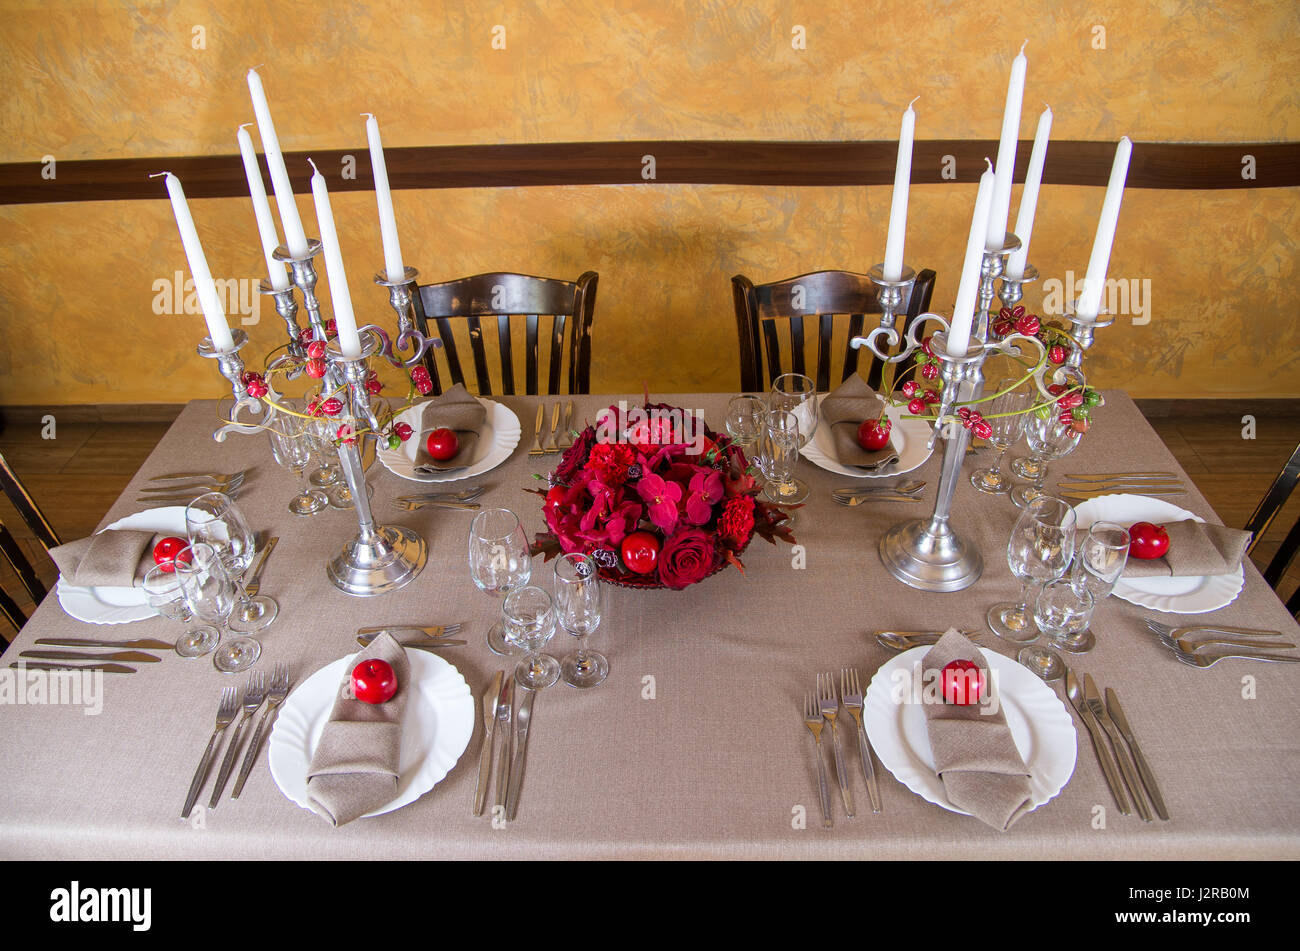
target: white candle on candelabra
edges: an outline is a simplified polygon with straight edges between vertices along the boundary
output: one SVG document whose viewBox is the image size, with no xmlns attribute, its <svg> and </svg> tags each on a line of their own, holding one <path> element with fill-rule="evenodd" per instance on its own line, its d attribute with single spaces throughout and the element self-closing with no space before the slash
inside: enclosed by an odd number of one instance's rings
<svg viewBox="0 0 1300 951">
<path fill-rule="evenodd" d="M 887 239 L 883 268 L 883 277 L 888 281 L 900 281 L 903 266 L 907 211 L 914 136 L 915 116 L 912 106 L 916 98 L 908 106 L 902 117 Z"/>
<path fill-rule="evenodd" d="M 340 350 L 344 356 L 352 358 L 360 356 L 361 347 L 329 197 L 324 178 L 312 162 L 314 174 L 310 179 L 333 308 L 333 315 L 336 325 Z"/>
<path fill-rule="evenodd" d="M 998 152 L 995 167 L 995 183 L 987 231 L 987 245 L 988 249 L 1001 248 L 1004 244 L 1009 213 L 1011 189 L 1013 180 L 1027 64 L 1022 45 L 1021 50 L 1014 59 L 1009 81 Z"/>
<path fill-rule="evenodd" d="M 274 258 L 274 253 L 280 244 L 253 145 L 245 126 L 239 126 L 237 138 L 245 170 L 259 234 L 268 271 L 270 286 L 277 291 L 282 291 L 289 287 L 289 278 L 284 264 Z"/>
<path fill-rule="evenodd" d="M 1020 247 L 1009 256 L 1005 270 L 1007 277 L 1018 281 L 1023 277 L 1028 258 L 1028 254 L 1053 116 L 1051 109 L 1047 106 L 1040 116 L 1022 193 L 1014 232 L 1020 240 Z"/>
<path fill-rule="evenodd" d="M 1078 305 L 1078 315 L 1087 319 L 1093 319 L 1098 316 L 1120 208 L 1132 151 L 1131 141 L 1126 135 L 1118 142 L 1085 279 L 1084 289 Z"/>
<path fill-rule="evenodd" d="M 371 114 L 367 114 L 366 129 L 374 181 L 387 279 L 395 283 L 405 280 L 405 272 L 381 138 L 376 118 Z"/>
<path fill-rule="evenodd" d="M 292 186 L 287 171 L 261 80 L 255 70 L 249 69 L 247 79 L 259 133 L 271 178 L 288 249 L 296 257 L 306 256 L 308 243 L 295 203 Z"/>
<path fill-rule="evenodd" d="M 995 175 L 991 162 L 980 180 L 961 273 L 957 297 L 947 339 L 947 352 L 953 356 L 964 356 L 968 349 L 973 321 L 976 297 L 981 277 L 981 268 L 985 246 L 985 239 L 995 183 Z"/>
<path fill-rule="evenodd" d="M 170 172 L 165 172 L 165 181 L 196 291 L 208 326 L 211 343 L 216 350 L 227 351 L 234 349 L 234 343 L 226 318 L 225 312 L 220 300 L 179 179 Z"/>
</svg>

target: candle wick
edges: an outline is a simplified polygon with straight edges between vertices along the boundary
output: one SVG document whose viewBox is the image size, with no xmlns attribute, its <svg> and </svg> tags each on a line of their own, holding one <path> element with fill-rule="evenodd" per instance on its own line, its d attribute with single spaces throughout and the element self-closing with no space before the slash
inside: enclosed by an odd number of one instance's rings
<svg viewBox="0 0 1300 951">
<path fill-rule="evenodd" d="M 1023 53 L 1028 41 L 1027 38 L 1022 42 L 1018 55 L 1023 55 Z"/>
<path fill-rule="evenodd" d="M 993 163 L 990 158 L 986 156 L 986 163 L 988 167 L 987 171 L 994 171 L 994 167 Z"/>
<path fill-rule="evenodd" d="M 254 122 L 245 122 L 237 127 L 241 130 L 246 129 L 254 125 Z"/>
<path fill-rule="evenodd" d="M 915 102 L 919 101 L 920 96 L 918 94 L 914 99 L 910 101 L 907 108 L 911 109 Z"/>
<path fill-rule="evenodd" d="M 374 117 L 373 113 L 364 112 L 359 115 L 365 118 L 369 119 Z"/>
<path fill-rule="evenodd" d="M 307 159 L 312 168 L 315 174 L 320 174 L 318 169 L 315 165 L 314 161 L 310 158 Z"/>
<path fill-rule="evenodd" d="M 169 171 L 161 171 L 163 172 L 150 173 L 148 177 L 153 178 L 172 175 Z"/>
</svg>

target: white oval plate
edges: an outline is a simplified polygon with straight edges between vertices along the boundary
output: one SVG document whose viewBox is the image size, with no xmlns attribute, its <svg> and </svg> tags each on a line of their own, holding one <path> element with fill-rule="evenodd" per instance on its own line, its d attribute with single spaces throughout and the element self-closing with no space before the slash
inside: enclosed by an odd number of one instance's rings
<svg viewBox="0 0 1300 951">
<path fill-rule="evenodd" d="M 522 430 L 520 420 L 507 406 L 478 396 L 477 398 L 487 411 L 487 418 L 474 450 L 469 467 L 439 475 L 425 475 L 415 473 L 417 441 L 420 436 L 422 414 L 427 402 L 415 404 L 396 416 L 393 422 L 406 422 L 416 433 L 397 449 L 377 448 L 376 456 L 384 467 L 400 477 L 417 482 L 432 483 L 456 481 L 482 474 L 498 466 L 508 459 L 520 440 Z"/>
<path fill-rule="evenodd" d="M 1058 795 L 1072 775 L 1077 755 L 1077 737 L 1071 717 L 1054 690 L 1022 665 L 993 651 L 981 649 L 1000 693 L 1000 702 L 1017 748 L 1029 769 L 1032 806 L 1034 810 Z M 921 661 L 931 647 L 923 646 L 900 653 L 881 666 L 873 677 L 865 697 L 864 722 L 872 746 L 884 767 L 918 796 L 945 809 L 967 815 L 948 801 L 941 778 L 937 775 L 922 703 L 893 702 L 895 671 L 906 672 L 909 684 L 921 676 Z"/>
<path fill-rule="evenodd" d="M 467 747 L 474 727 L 474 705 L 471 691 L 460 672 L 444 658 L 419 650 L 408 650 L 412 694 L 404 711 L 396 793 L 394 800 L 366 814 L 363 818 L 385 814 L 415 801 L 445 777 Z M 352 654 L 326 665 L 297 686 L 281 706 L 268 743 L 268 763 L 273 778 L 284 795 L 302 808 L 312 811 L 308 801 L 307 770 L 331 711 L 339 688 L 356 655 Z"/>
<path fill-rule="evenodd" d="M 141 588 L 109 586 L 90 587 L 69 585 L 60 577 L 56 583 L 55 590 L 61 606 L 71 617 L 84 622 L 96 624 L 123 624 L 159 616 L 149 604 Z M 132 529 L 171 534 L 177 537 L 186 538 L 185 506 L 168 506 L 139 512 L 115 521 L 104 529 Z"/>
<path fill-rule="evenodd" d="M 811 440 L 799 451 L 807 460 L 828 471 L 853 478 L 888 478 L 914 470 L 926 462 L 932 453 L 928 444 L 932 427 L 921 419 L 902 419 L 902 407 L 886 406 L 886 414 L 893 424 L 890 437 L 894 448 L 899 454 L 898 461 L 882 470 L 869 471 L 842 465 L 834 458 L 829 427 L 820 422 Z M 818 408 L 825 397 L 821 394 L 818 398 Z"/>
<path fill-rule="evenodd" d="M 1193 614 L 1210 612 L 1226 606 L 1236 599 L 1244 586 L 1244 569 L 1240 564 L 1234 573 L 1210 576 L 1121 578 L 1111 592 L 1116 596 L 1137 605 L 1165 613 Z M 1108 494 L 1084 501 L 1075 507 L 1078 529 L 1085 530 L 1097 521 L 1111 521 L 1127 527 L 1137 521 L 1161 523 L 1190 518 L 1198 522 L 1206 521 L 1189 511 L 1162 499 L 1130 494 Z"/>
</svg>

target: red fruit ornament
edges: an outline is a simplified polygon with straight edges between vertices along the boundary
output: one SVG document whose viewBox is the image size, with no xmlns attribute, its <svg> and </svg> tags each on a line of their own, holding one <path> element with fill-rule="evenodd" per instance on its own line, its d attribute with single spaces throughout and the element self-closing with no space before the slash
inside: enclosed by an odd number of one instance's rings
<svg viewBox="0 0 1300 951">
<path fill-rule="evenodd" d="M 1162 557 L 1169 551 L 1170 539 L 1164 527 L 1148 522 L 1137 522 L 1129 527 L 1130 540 L 1129 555 L 1140 560 L 1150 560 Z"/>
<path fill-rule="evenodd" d="M 1051 347 L 1048 351 L 1048 359 L 1052 364 L 1061 365 L 1066 361 L 1068 354 L 1066 348 L 1058 344 Z"/>
<path fill-rule="evenodd" d="M 337 415 L 342 411 L 343 407 L 342 402 L 336 398 L 328 398 L 320 404 L 320 409 L 323 414 L 332 417 Z"/>
<path fill-rule="evenodd" d="M 928 405 L 936 404 L 940 402 L 941 398 L 937 390 L 927 389 L 923 395 L 924 402 Z"/>
<path fill-rule="evenodd" d="M 369 375 L 365 383 L 365 387 L 368 393 L 372 395 L 377 395 L 381 393 L 383 386 L 382 382 L 378 378 L 377 372 L 372 370 Z"/>
<path fill-rule="evenodd" d="M 317 379 L 321 379 L 326 375 L 327 369 L 327 365 L 325 360 L 321 358 L 312 358 L 307 360 L 303 371 L 310 377 Z"/>
<path fill-rule="evenodd" d="M 437 461 L 447 461 L 456 456 L 460 449 L 458 437 L 454 431 L 445 427 L 441 427 L 430 432 L 426 440 L 426 449 L 431 458 Z"/>
<path fill-rule="evenodd" d="M 903 384 L 902 389 L 903 394 L 910 399 L 916 396 L 919 390 L 918 384 L 913 380 L 909 380 Z"/>
<path fill-rule="evenodd" d="M 625 536 L 620 545 L 620 557 L 629 570 L 639 574 L 648 574 L 654 571 L 661 546 L 659 539 L 650 532 L 636 531 Z"/>
<path fill-rule="evenodd" d="M 406 442 L 413 434 L 413 430 L 411 426 L 404 422 L 399 422 L 394 425 L 394 432 L 401 442 Z"/>
<path fill-rule="evenodd" d="M 432 382 L 428 370 L 422 366 L 417 366 L 411 372 L 410 377 L 417 390 L 423 395 L 428 395 L 433 389 Z"/>
<path fill-rule="evenodd" d="M 937 364 L 933 363 L 926 363 L 921 369 L 921 374 L 924 379 L 929 380 L 934 380 L 938 378 L 939 374 L 939 369 Z"/>
<path fill-rule="evenodd" d="M 382 659 L 373 658 L 362 662 L 353 669 L 351 676 L 352 691 L 357 700 L 370 704 L 381 704 L 388 701 L 396 694 L 398 687 L 396 675 L 391 665 Z"/>
<path fill-rule="evenodd" d="M 1039 332 L 1041 324 L 1037 316 L 1030 314 L 1025 314 L 1017 319 L 1015 325 L 1016 332 L 1028 336 L 1034 336 Z"/>
<path fill-rule="evenodd" d="M 160 540 L 155 546 L 152 553 L 155 563 L 166 573 L 174 573 L 176 555 L 188 546 L 188 542 L 181 538 L 169 536 Z"/>
<path fill-rule="evenodd" d="M 986 688 L 986 678 L 983 670 L 971 660 L 959 659 L 948 663 L 941 671 L 941 687 L 943 699 L 947 703 L 957 705 L 973 705 L 979 703 Z"/>
<path fill-rule="evenodd" d="M 908 405 L 908 411 L 913 415 L 921 415 L 925 413 L 927 406 L 927 401 L 918 398 L 910 401 Z"/>
<path fill-rule="evenodd" d="M 333 337 L 337 336 L 337 327 L 335 319 L 331 319 L 326 324 L 326 333 L 328 337 Z"/>
<path fill-rule="evenodd" d="M 985 420 L 981 419 L 970 427 L 976 437 L 987 440 L 991 437 L 993 433 L 992 426 Z"/>
<path fill-rule="evenodd" d="M 887 419 L 872 418 L 862 422 L 858 430 L 857 439 L 862 448 L 869 451 L 875 451 L 883 449 L 889 445 L 892 422 Z"/>
<path fill-rule="evenodd" d="M 339 426 L 336 432 L 337 437 L 340 442 L 344 444 L 351 445 L 355 443 L 355 430 L 353 426 L 345 423 Z"/>
<path fill-rule="evenodd" d="M 320 359 L 325 357 L 327 352 L 326 342 L 314 339 L 306 346 L 306 352 L 308 357 L 314 359 Z"/>
</svg>

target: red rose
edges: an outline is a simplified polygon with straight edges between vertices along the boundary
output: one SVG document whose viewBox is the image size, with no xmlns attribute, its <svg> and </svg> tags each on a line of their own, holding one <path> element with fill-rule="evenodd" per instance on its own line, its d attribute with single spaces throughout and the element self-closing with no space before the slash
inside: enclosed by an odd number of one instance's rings
<svg viewBox="0 0 1300 951">
<path fill-rule="evenodd" d="M 659 555 L 658 570 L 660 580 L 667 588 L 682 589 L 703 579 L 713 570 L 715 559 L 715 546 L 708 534 L 701 529 L 692 528 L 679 531 L 665 541 Z"/>
<path fill-rule="evenodd" d="M 754 525 L 754 511 L 755 503 L 752 496 L 743 495 L 730 497 L 724 504 L 723 511 L 718 520 L 717 527 L 719 537 L 737 550 L 743 548 L 750 538 Z"/>
</svg>

